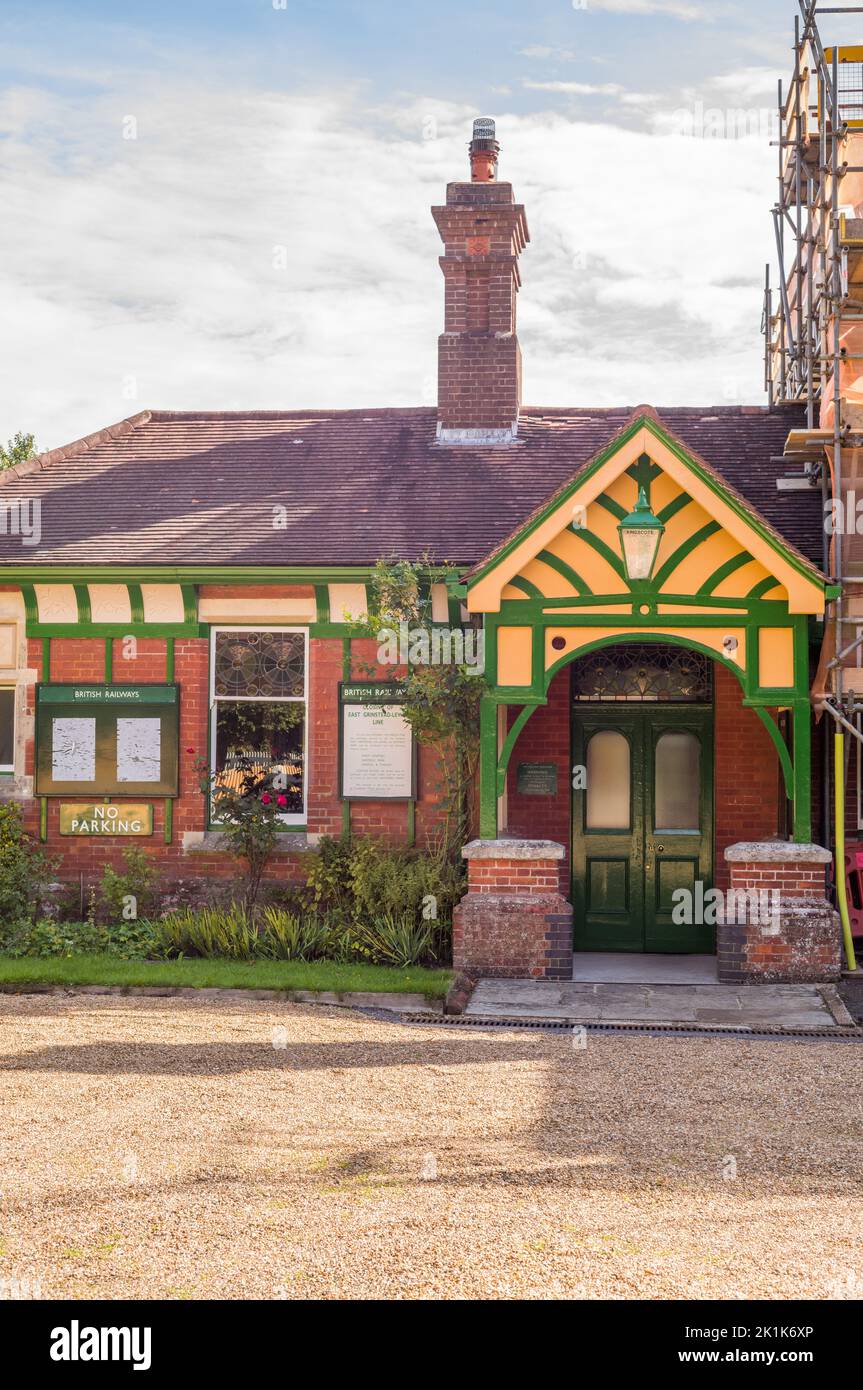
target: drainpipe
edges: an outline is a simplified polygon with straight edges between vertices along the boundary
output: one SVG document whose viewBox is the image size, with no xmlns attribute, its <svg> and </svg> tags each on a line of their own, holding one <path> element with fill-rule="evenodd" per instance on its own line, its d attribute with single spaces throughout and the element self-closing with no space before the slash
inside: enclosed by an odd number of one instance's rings
<svg viewBox="0 0 863 1390">
<path fill-rule="evenodd" d="M 845 738 L 843 733 L 836 729 L 834 737 L 835 827 L 835 853 L 837 897 L 842 925 L 843 937 L 847 965 L 849 970 L 854 971 L 857 967 L 848 908 L 845 865 L 845 769 L 844 750 Z"/>
</svg>

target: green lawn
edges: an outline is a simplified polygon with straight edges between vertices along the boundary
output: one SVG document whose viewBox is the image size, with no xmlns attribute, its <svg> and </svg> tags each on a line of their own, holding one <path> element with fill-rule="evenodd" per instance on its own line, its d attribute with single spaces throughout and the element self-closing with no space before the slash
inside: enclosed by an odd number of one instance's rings
<svg viewBox="0 0 863 1390">
<path fill-rule="evenodd" d="M 105 954 L 79 955 L 66 958 L 14 958 L 0 954 L 0 985 L 35 983 L 58 984 L 96 984 L 130 986 L 171 985 L 192 987 L 257 988 L 343 992 L 360 991 L 420 993 L 430 998 L 444 997 L 453 978 L 452 971 L 416 967 L 400 969 L 358 963 L 344 965 L 324 961 L 307 963 L 282 961 L 236 962 L 218 959 L 186 959 L 157 962 L 127 961 Z"/>
</svg>

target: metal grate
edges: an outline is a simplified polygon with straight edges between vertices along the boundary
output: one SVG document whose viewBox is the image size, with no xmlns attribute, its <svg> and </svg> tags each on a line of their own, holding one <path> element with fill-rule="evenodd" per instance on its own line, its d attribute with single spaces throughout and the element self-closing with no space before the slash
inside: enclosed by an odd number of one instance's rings
<svg viewBox="0 0 863 1390">
<path fill-rule="evenodd" d="M 839 117 L 842 122 L 863 121 L 863 62 L 848 61 L 838 63 L 838 103 Z"/>
<path fill-rule="evenodd" d="M 751 1040 L 765 1039 L 786 1040 L 816 1039 L 863 1042 L 863 1029 L 838 1026 L 834 1028 L 786 1028 L 766 1026 L 757 1029 L 733 1025 L 678 1023 L 576 1023 L 571 1020 L 555 1019 L 512 1019 L 467 1015 L 445 1016 L 417 1012 L 400 1015 L 400 1021 L 435 1026 L 538 1031 L 571 1032 L 574 1027 L 584 1028 L 588 1032 L 602 1034 L 632 1034 L 648 1036 L 668 1034 L 682 1036 L 741 1037 Z"/>
</svg>

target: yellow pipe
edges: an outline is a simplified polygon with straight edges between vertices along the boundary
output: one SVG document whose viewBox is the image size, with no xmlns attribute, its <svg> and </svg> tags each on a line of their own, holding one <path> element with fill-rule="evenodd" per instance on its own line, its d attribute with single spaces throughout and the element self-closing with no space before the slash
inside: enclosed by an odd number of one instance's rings
<svg viewBox="0 0 863 1390">
<path fill-rule="evenodd" d="M 856 970 L 856 960 L 851 929 L 847 898 L 845 863 L 845 791 L 844 734 L 836 732 L 834 736 L 835 802 L 835 850 L 837 894 L 842 926 L 847 966 L 849 970 Z"/>
</svg>

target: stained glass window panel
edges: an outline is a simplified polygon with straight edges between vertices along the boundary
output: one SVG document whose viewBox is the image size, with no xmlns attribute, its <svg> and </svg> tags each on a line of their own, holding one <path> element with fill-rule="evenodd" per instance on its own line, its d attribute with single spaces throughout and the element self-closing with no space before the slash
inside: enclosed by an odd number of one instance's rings
<svg viewBox="0 0 863 1390">
<path fill-rule="evenodd" d="M 239 699 L 290 699 L 303 698 L 305 694 L 305 633 L 299 632 L 252 631 L 224 631 L 216 633 L 214 690 L 215 696 Z"/>
<path fill-rule="evenodd" d="M 572 670 L 572 693 L 575 701 L 708 703 L 712 697 L 712 661 L 702 653 L 676 646 L 657 643 L 626 643 L 601 649 L 575 661 Z"/>
</svg>

